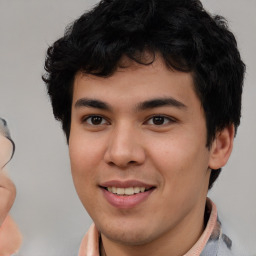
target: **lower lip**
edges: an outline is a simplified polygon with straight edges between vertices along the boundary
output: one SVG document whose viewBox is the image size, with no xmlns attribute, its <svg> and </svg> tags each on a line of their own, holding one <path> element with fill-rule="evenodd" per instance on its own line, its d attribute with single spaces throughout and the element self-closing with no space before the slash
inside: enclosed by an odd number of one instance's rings
<svg viewBox="0 0 256 256">
<path fill-rule="evenodd" d="M 125 209 L 132 208 L 145 201 L 153 191 L 155 189 L 151 189 L 142 193 L 138 193 L 133 195 L 125 196 L 121 196 L 110 192 L 105 189 L 101 188 L 103 192 L 104 196 L 109 203 L 113 206 L 117 208 Z"/>
</svg>

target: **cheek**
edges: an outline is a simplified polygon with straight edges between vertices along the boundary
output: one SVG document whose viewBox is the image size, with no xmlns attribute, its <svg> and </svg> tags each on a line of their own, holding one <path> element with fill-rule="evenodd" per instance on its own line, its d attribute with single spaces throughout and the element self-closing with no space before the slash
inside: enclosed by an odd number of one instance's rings
<svg viewBox="0 0 256 256">
<path fill-rule="evenodd" d="M 160 175 L 163 186 L 160 186 L 161 198 L 158 209 L 162 207 L 161 202 L 164 202 L 166 208 L 168 208 L 163 218 L 167 220 L 172 216 L 178 215 L 182 216 L 190 210 L 196 203 L 201 196 L 207 193 L 209 174 L 207 171 L 208 152 L 204 145 L 205 144 L 188 144 L 184 141 L 179 140 L 176 144 L 174 140 L 170 144 L 165 143 L 155 144 L 154 152 L 151 152 L 155 167 Z"/>
<path fill-rule="evenodd" d="M 83 192 L 85 192 L 92 182 L 93 179 L 94 181 L 93 163 L 96 162 L 96 156 L 94 153 L 94 151 L 89 145 L 82 137 L 76 136 L 77 137 L 72 136 L 74 137 L 70 137 L 69 144 L 69 151 L 72 175 L 74 184 L 78 194 L 80 198 L 81 197 L 80 193 L 86 194 Z"/>
<path fill-rule="evenodd" d="M 86 210 L 88 206 L 93 206 L 93 202 L 89 199 L 93 197 L 93 186 L 95 186 L 96 180 L 95 176 L 95 172 L 93 172 L 92 163 L 92 159 L 90 151 L 85 147 L 81 145 L 84 144 L 80 141 L 70 140 L 69 147 L 70 160 L 71 166 L 71 170 L 73 181 L 77 194 Z"/>
<path fill-rule="evenodd" d="M 98 175 L 99 170 L 102 170 L 102 161 L 104 154 L 104 142 L 103 138 L 94 134 L 90 134 L 90 136 L 84 133 L 74 129 L 71 134 L 69 142 L 69 153 L 70 157 L 71 169 L 73 180 L 75 187 L 80 199 L 83 203 L 93 196 L 93 192 L 96 188 L 99 180 Z"/>
<path fill-rule="evenodd" d="M 103 146 L 104 145 L 103 141 L 95 136 L 86 136 L 86 134 L 81 133 L 77 132 L 77 134 L 74 130 L 75 135 L 71 136 L 70 135 L 69 146 L 69 151 L 72 169 L 72 172 L 76 172 L 81 174 L 85 174 L 93 169 L 98 164 L 100 159 L 102 159 L 102 155 L 104 151 Z"/>
<path fill-rule="evenodd" d="M 209 153 L 207 149 L 204 144 L 204 141 L 193 141 L 190 136 L 185 137 L 183 133 L 183 137 L 170 138 L 170 139 L 163 141 L 159 140 L 154 142 L 150 154 L 155 166 L 160 173 L 166 185 L 171 186 L 173 190 L 181 190 L 181 187 L 185 187 L 194 186 L 194 184 L 198 184 L 198 179 L 204 179 L 207 168 L 208 167 Z"/>
</svg>

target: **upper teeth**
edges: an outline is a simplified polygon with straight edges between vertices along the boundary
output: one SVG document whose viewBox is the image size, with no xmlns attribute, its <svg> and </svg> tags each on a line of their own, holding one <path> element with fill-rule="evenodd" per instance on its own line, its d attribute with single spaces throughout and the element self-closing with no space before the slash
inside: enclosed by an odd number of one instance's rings
<svg viewBox="0 0 256 256">
<path fill-rule="evenodd" d="M 111 192 L 115 194 L 122 195 L 132 195 L 138 193 L 143 192 L 145 191 L 145 187 L 135 187 L 123 188 L 111 187 L 107 187 L 107 189 L 110 193 Z"/>
</svg>

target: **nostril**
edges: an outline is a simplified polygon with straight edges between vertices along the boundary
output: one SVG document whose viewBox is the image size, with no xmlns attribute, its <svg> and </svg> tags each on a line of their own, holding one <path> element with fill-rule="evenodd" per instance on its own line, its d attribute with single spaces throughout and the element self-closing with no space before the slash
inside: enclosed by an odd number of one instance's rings
<svg viewBox="0 0 256 256">
<path fill-rule="evenodd" d="M 134 165 L 132 164 L 136 164 L 136 161 L 129 161 L 129 164 Z"/>
<path fill-rule="evenodd" d="M 111 166 L 115 166 L 115 163 L 111 161 L 112 162 L 108 162 L 109 165 Z"/>
</svg>

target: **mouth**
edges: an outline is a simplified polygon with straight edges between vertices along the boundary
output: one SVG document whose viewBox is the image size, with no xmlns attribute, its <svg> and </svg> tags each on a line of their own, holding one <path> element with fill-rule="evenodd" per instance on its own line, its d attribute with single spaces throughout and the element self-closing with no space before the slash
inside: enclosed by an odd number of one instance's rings
<svg viewBox="0 0 256 256">
<path fill-rule="evenodd" d="M 125 187 L 127 188 L 119 187 L 112 187 L 108 186 L 110 187 L 103 187 L 103 189 L 107 190 L 107 191 L 116 195 L 123 196 L 131 196 L 136 194 L 143 193 L 150 190 L 154 188 L 154 187 L 149 188 L 143 187 Z"/>
<path fill-rule="evenodd" d="M 148 199 L 152 193 L 156 188 L 156 186 L 151 185 L 138 181 L 134 180 L 124 181 L 112 180 L 99 185 L 103 193 L 104 197 L 108 202 L 108 203 L 117 208 L 125 209 L 129 209 L 141 204 L 142 203 L 148 200 Z"/>
</svg>

